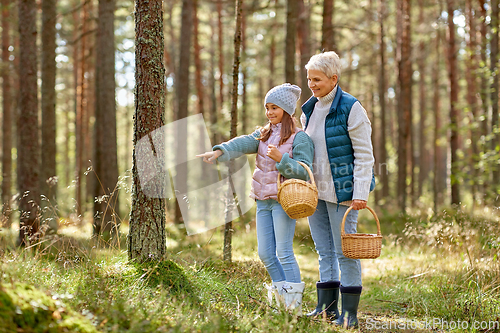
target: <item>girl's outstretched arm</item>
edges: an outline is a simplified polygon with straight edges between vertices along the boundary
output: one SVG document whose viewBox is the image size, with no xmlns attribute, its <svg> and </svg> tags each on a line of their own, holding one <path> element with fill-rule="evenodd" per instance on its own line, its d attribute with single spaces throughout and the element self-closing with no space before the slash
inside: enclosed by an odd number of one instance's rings
<svg viewBox="0 0 500 333">
<path fill-rule="evenodd" d="M 259 139 L 261 134 L 260 130 L 256 130 L 255 132 L 249 135 L 245 135 L 234 138 L 227 142 L 222 143 L 213 147 L 213 151 L 220 151 L 221 153 L 217 160 L 220 162 L 226 162 L 230 160 L 235 159 L 245 154 L 250 154 L 257 153 L 259 142 L 258 137 Z"/>
</svg>

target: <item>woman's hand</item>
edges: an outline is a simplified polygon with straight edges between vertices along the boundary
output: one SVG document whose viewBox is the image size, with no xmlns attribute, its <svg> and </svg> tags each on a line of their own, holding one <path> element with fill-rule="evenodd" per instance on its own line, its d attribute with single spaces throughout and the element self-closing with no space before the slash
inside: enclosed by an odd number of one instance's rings
<svg viewBox="0 0 500 333">
<path fill-rule="evenodd" d="M 353 210 L 359 210 L 363 209 L 367 207 L 367 201 L 363 200 L 356 199 L 352 201 L 351 206 Z"/>
<path fill-rule="evenodd" d="M 267 156 L 277 162 L 280 162 L 282 158 L 282 156 L 281 152 L 276 148 L 277 147 L 269 143 L 268 147 Z"/>
<path fill-rule="evenodd" d="M 213 160 L 214 162 L 218 157 L 222 155 L 224 153 L 220 150 L 214 150 L 216 151 L 209 152 L 203 153 L 205 154 L 196 155 L 196 157 L 202 157 L 204 162 L 211 164 L 213 164 Z"/>
</svg>

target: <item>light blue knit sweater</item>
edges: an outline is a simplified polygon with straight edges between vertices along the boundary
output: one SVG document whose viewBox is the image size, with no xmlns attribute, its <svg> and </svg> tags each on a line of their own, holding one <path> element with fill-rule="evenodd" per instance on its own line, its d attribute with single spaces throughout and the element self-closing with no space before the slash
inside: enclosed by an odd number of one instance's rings
<svg viewBox="0 0 500 333">
<path fill-rule="evenodd" d="M 299 131 L 295 137 L 292 146 L 292 152 L 293 158 L 290 158 L 288 153 L 283 154 L 281 161 L 276 163 L 277 170 L 286 178 L 295 178 L 305 180 L 309 179 L 308 173 L 297 161 L 305 163 L 312 170 L 312 165 L 314 154 L 314 144 L 308 135 L 304 131 Z M 261 134 L 260 130 L 257 130 L 249 135 L 245 135 L 237 137 L 227 142 L 214 146 L 213 150 L 220 150 L 224 153 L 218 159 L 219 162 L 226 162 L 230 160 L 235 159 L 245 154 L 253 154 L 258 152 L 259 140 Z"/>
</svg>

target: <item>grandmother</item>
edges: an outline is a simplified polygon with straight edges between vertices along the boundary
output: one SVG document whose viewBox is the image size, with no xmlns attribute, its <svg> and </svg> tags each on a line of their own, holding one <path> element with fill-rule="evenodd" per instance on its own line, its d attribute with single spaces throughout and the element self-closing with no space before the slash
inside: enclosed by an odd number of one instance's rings
<svg viewBox="0 0 500 333">
<path fill-rule="evenodd" d="M 314 175 L 318 189 L 318 204 L 316 212 L 309 218 L 309 225 L 319 258 L 320 281 L 316 283 L 318 300 L 316 308 L 307 316 L 323 316 L 324 313 L 338 325 L 353 327 L 358 326 L 357 311 L 362 289 L 360 260 L 345 258 L 341 248 L 341 223 L 344 215 L 349 206 L 353 208 L 346 218 L 345 233 L 356 233 L 358 210 L 366 207 L 369 194 L 375 186 L 373 170 L 374 160 L 371 139 L 371 123 L 364 108 L 356 98 L 342 90 L 338 84 L 341 72 L 341 62 L 336 52 L 326 52 L 312 56 L 306 66 L 308 85 L 313 95 L 302 107 L 301 121 L 306 133 L 312 138 L 315 147 L 314 166 Z M 338 312 L 339 289 L 341 294 L 342 312 Z"/>
</svg>

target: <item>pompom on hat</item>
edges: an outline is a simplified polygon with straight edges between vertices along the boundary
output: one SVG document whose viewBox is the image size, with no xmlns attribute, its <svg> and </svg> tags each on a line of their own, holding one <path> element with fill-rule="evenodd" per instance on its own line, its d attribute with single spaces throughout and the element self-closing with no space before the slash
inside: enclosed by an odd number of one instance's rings
<svg viewBox="0 0 500 333">
<path fill-rule="evenodd" d="M 301 88 L 296 85 L 293 85 L 289 83 L 285 83 L 274 87 L 266 93 L 264 105 L 271 103 L 276 105 L 281 108 L 290 115 L 293 115 L 295 111 L 297 102 L 299 100 L 301 93 Z"/>
</svg>

